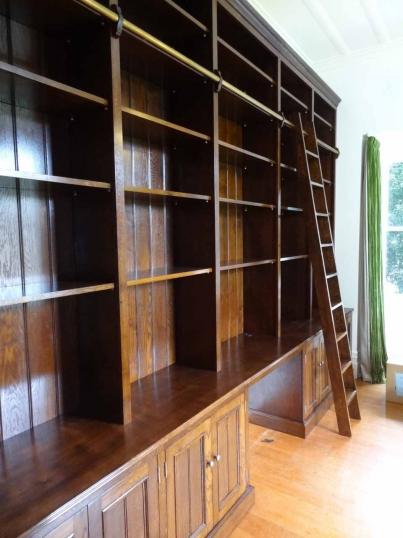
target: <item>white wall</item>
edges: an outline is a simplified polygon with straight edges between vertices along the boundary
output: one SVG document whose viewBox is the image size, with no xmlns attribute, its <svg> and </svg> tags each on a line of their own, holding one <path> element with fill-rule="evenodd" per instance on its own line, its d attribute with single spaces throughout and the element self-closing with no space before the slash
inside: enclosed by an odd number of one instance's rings
<svg viewBox="0 0 403 538">
<path fill-rule="evenodd" d="M 357 350 L 356 330 L 358 289 L 360 193 L 361 187 L 361 158 L 362 138 L 364 134 L 378 136 L 385 131 L 403 131 L 403 43 L 398 46 L 385 46 L 376 50 L 353 54 L 333 62 L 314 66 L 319 75 L 332 87 L 341 98 L 338 115 L 337 143 L 341 153 L 337 163 L 336 214 L 336 228 L 335 233 L 337 262 L 344 305 L 355 308 L 354 324 L 353 353 Z"/>
</svg>

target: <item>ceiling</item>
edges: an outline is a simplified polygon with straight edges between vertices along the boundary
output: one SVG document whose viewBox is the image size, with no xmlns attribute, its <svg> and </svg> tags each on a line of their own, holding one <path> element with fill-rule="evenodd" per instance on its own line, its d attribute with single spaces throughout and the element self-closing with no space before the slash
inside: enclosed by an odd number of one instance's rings
<svg viewBox="0 0 403 538">
<path fill-rule="evenodd" d="M 312 66 L 316 68 L 324 66 L 328 63 L 354 55 L 375 51 L 380 48 L 403 43 L 403 0 L 248 0 L 251 4 L 292 47 Z"/>
</svg>

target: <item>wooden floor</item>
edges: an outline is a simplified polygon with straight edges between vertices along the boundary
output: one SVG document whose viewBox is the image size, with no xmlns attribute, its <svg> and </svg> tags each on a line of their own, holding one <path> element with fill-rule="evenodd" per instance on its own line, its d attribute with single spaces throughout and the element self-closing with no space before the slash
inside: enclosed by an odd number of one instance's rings
<svg viewBox="0 0 403 538">
<path fill-rule="evenodd" d="M 346 537 L 375 538 L 403 537 L 403 404 L 385 404 L 385 387 L 381 385 L 359 385 L 359 392 L 362 421 L 353 423 L 353 438 L 347 439 L 335 434 L 336 424 L 334 410 L 329 411 L 308 438 L 304 440 L 256 426 L 250 425 L 251 483 L 256 487 L 256 504 L 230 538 Z"/>
</svg>

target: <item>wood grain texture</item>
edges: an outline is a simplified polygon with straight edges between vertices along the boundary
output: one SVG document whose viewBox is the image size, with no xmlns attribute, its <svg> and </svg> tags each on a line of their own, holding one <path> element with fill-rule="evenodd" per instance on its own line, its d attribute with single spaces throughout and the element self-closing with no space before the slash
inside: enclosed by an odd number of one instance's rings
<svg viewBox="0 0 403 538">
<path fill-rule="evenodd" d="M 206 421 L 196 428 L 168 447 L 166 451 L 167 465 L 167 494 L 168 538 L 205 537 L 213 525 L 212 500 L 212 469 L 208 467 L 207 462 L 212 459 L 210 432 L 210 421 Z"/>
<path fill-rule="evenodd" d="M 403 407 L 398 404 L 385 403 L 385 385 L 360 384 L 358 388 L 361 407 L 364 420 L 353 423 L 353 435 L 350 440 L 337 435 L 335 409 L 330 409 L 320 423 L 305 440 L 256 426 L 250 426 L 251 481 L 256 489 L 256 503 L 230 538 L 272 538 L 319 536 L 375 536 L 394 535 L 400 531 L 400 520 L 398 487 L 393 478 L 402 472 L 401 454 Z M 355 471 L 349 474 L 349 484 L 346 488 L 346 469 Z M 369 486 L 364 497 L 362 493 L 363 484 Z M 273 439 L 273 443 L 264 443 L 265 438 Z M 381 487 L 384 493 L 380 500 L 379 493 Z M 378 466 L 373 466 L 374 456 Z"/>
<path fill-rule="evenodd" d="M 2 37 L 0 46 L 2 87 L 0 152 L 2 173 L 0 193 L 0 233 L 2 245 L 0 272 L 0 313 L 4 335 L 1 342 L 0 390 L 1 394 L 1 438 L 4 439 L 52 419 L 62 412 L 84 412 L 82 383 L 85 376 L 99 387 L 100 371 L 96 377 L 84 350 L 94 352 L 95 348 L 85 328 L 89 320 L 100 320 L 88 309 L 82 318 L 84 307 L 93 304 L 90 299 L 73 303 L 66 297 L 114 289 L 113 250 L 113 216 L 110 209 L 111 198 L 105 188 L 111 183 L 102 182 L 104 173 L 111 179 L 107 136 L 98 141 L 88 135 L 92 127 L 105 127 L 105 99 L 98 100 L 99 110 L 95 112 L 76 107 L 66 93 L 81 99 L 84 95 L 78 87 L 96 93 L 105 93 L 105 68 L 93 68 L 86 63 L 96 47 L 104 54 L 106 32 L 94 28 L 87 36 L 78 34 L 69 37 L 71 18 L 64 19 L 64 30 L 58 35 L 51 31 L 47 22 L 39 24 L 28 7 L 20 2 L 11 8 L 16 20 L 6 19 L 3 5 L 0 18 Z M 106 371 L 115 355 L 116 329 L 113 323 L 105 327 L 103 342 L 110 355 L 104 364 Z M 92 198 L 87 189 L 75 192 L 76 186 L 103 186 Z M 85 42 L 89 45 L 83 54 L 78 51 Z M 59 5 L 64 15 L 67 4 Z M 79 53 L 81 58 L 79 70 L 76 64 Z M 80 324 L 79 329 L 70 327 L 71 323 Z M 80 369 L 85 362 L 86 374 Z M 77 90 L 68 90 L 67 86 L 74 86 Z M 92 178 L 102 181 L 94 185 Z M 70 387 L 63 385 L 67 379 Z"/>
<path fill-rule="evenodd" d="M 173 334 L 169 334 L 173 327 L 173 284 L 162 282 L 139 287 L 128 292 L 129 306 L 129 317 L 131 352 L 131 380 L 143 377 L 174 362 Z M 172 216 L 166 201 L 141 199 L 128 195 L 126 199 L 126 214 L 128 246 L 128 277 L 135 278 L 138 272 L 149 272 L 172 265 L 172 231 L 171 226 Z M 124 139 L 126 185 L 147 188 L 164 188 L 169 174 L 168 159 L 165 152 L 163 142 L 153 142 L 126 135 Z M 163 90 L 156 85 L 124 72 L 122 83 L 122 102 L 152 113 L 162 115 L 165 109 Z"/>
<path fill-rule="evenodd" d="M 74 418 L 53 420 L 35 428 L 35 436 L 28 431 L 5 441 L 2 450 L 2 477 L 8 477 L 2 484 L 3 502 L 0 517 L 0 526 L 7 538 L 32 526 L 99 480 L 154 444 L 172 438 L 172 433 L 195 419 L 212 406 L 219 405 L 221 400 L 254 383 L 282 364 L 304 340 L 317 333 L 321 326 L 316 322 L 295 322 L 284 327 L 281 339 L 270 337 L 240 337 L 223 344 L 223 366 L 220 373 L 183 366 L 176 364 L 134 383 L 132 388 L 133 422 L 125 427 L 100 422 Z M 36 505 L 32 506 L 32 491 L 36 487 Z M 64 345 L 73 345 L 68 340 Z M 42 485 L 38 489 L 38 479 Z M 62 483 L 62 488 L 55 486 Z"/>
</svg>

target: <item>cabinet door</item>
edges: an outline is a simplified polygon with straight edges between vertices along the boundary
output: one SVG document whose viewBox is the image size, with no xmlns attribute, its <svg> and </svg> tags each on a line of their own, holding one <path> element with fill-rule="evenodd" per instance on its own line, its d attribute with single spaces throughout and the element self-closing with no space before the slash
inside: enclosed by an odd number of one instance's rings
<svg viewBox="0 0 403 538">
<path fill-rule="evenodd" d="M 158 461 L 154 455 L 136 466 L 119 482 L 104 494 L 89 507 L 90 519 L 90 532 L 91 538 L 159 538 L 159 506 L 158 483 Z"/>
<path fill-rule="evenodd" d="M 326 356 L 323 333 L 320 333 L 316 339 L 316 399 L 318 404 L 326 397 L 330 389 L 330 382 L 327 364 Z"/>
<path fill-rule="evenodd" d="M 304 418 L 309 417 L 316 407 L 317 401 L 316 396 L 317 392 L 316 383 L 316 352 L 314 339 L 312 338 L 305 346 L 303 360 L 303 386 Z"/>
<path fill-rule="evenodd" d="M 246 419 L 245 396 L 242 395 L 224 406 L 215 415 L 212 422 L 213 440 L 213 461 L 215 463 L 213 471 L 214 522 L 217 523 L 234 504 L 245 490 L 247 483 L 246 442 Z"/>
<path fill-rule="evenodd" d="M 202 424 L 186 434 L 167 448 L 166 453 L 166 468 L 167 516 L 168 538 L 197 538 L 206 536 L 211 529 L 213 523 L 212 500 L 211 423 L 209 419 Z"/>
<path fill-rule="evenodd" d="M 87 509 L 86 507 L 65 521 L 55 529 L 48 533 L 40 534 L 44 537 L 49 538 L 88 538 L 88 516 Z"/>
</svg>

